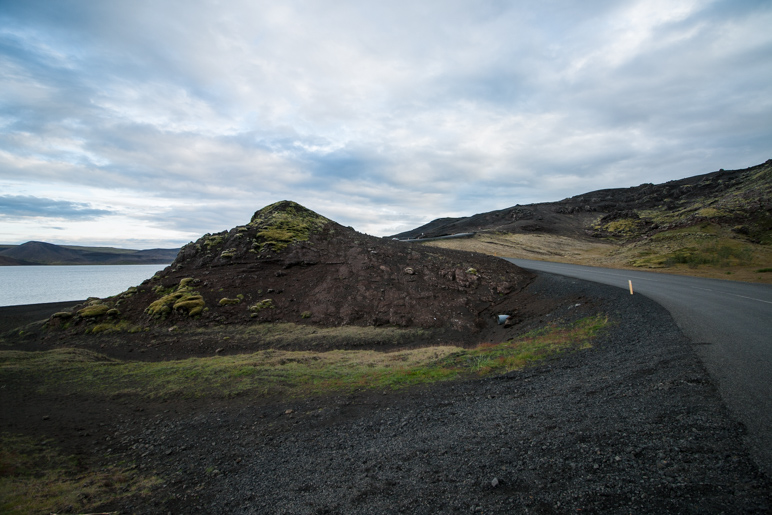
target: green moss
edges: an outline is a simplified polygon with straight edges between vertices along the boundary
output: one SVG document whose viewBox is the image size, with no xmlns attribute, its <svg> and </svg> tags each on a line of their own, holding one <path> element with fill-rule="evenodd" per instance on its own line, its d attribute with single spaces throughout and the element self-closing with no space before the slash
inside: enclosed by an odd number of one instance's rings
<svg viewBox="0 0 772 515">
<path fill-rule="evenodd" d="M 220 254 L 220 257 L 226 259 L 230 259 L 236 256 L 237 251 L 238 250 L 234 248 L 230 248 Z"/>
<path fill-rule="evenodd" d="M 305 241 L 309 239 L 310 234 L 323 228 L 330 220 L 293 202 L 283 201 L 266 207 L 257 212 L 250 221 L 250 225 L 259 229 L 252 247 L 260 251 L 271 249 L 278 252 L 284 249 L 293 242 Z"/>
<path fill-rule="evenodd" d="M 197 292 L 192 290 L 191 286 L 196 280 L 193 278 L 184 278 L 180 282 L 175 292 L 166 295 L 150 304 L 144 311 L 155 318 L 165 318 L 174 311 L 185 312 L 191 317 L 199 315 L 202 313 L 205 307 L 205 302 L 202 296 Z"/>
<path fill-rule="evenodd" d="M 215 235 L 208 235 L 204 237 L 204 245 L 208 251 L 222 244 L 224 240 L 224 237 L 222 233 Z"/>
<path fill-rule="evenodd" d="M 696 212 L 697 216 L 708 218 L 713 218 L 724 217 L 730 215 L 726 212 L 712 207 L 708 207 L 700 209 Z"/>
<path fill-rule="evenodd" d="M 264 299 L 248 307 L 249 311 L 255 314 L 262 310 L 267 309 L 275 309 L 275 304 L 272 299 L 268 298 L 269 299 Z"/>
<path fill-rule="evenodd" d="M 172 292 L 177 288 L 173 287 L 164 287 L 161 285 L 157 285 L 157 286 L 153 288 L 153 292 L 159 295 L 166 295 Z"/>
<path fill-rule="evenodd" d="M 194 278 L 190 277 L 186 278 L 182 278 L 177 288 L 178 292 L 188 288 L 195 280 Z"/>
<path fill-rule="evenodd" d="M 628 237 L 638 234 L 640 231 L 641 221 L 636 219 L 628 218 L 612 221 L 601 227 L 606 231 L 623 236 Z"/>
<path fill-rule="evenodd" d="M 180 297 L 174 296 L 177 294 L 169 294 L 151 303 L 145 310 L 146 313 L 156 318 L 165 317 L 172 311 L 172 304 Z"/>
<path fill-rule="evenodd" d="M 130 287 L 124 292 L 119 296 L 123 298 L 128 298 L 133 296 L 134 294 L 138 293 L 138 288 L 136 287 Z"/>
<path fill-rule="evenodd" d="M 313 314 L 309 311 L 305 311 L 301 313 L 301 318 L 306 319 L 311 317 L 312 315 Z"/>
<path fill-rule="evenodd" d="M 110 310 L 109 306 L 101 304 L 95 304 L 86 307 L 78 311 L 78 315 L 88 318 L 91 317 L 98 317 L 106 314 Z"/>
<path fill-rule="evenodd" d="M 239 304 L 242 300 L 238 298 L 226 298 L 228 297 L 220 299 L 220 300 L 218 304 L 221 306 L 232 305 Z"/>
<path fill-rule="evenodd" d="M 53 318 L 68 319 L 74 316 L 74 313 L 70 312 L 56 312 L 50 317 Z"/>
<path fill-rule="evenodd" d="M 176 311 L 186 311 L 190 317 L 193 317 L 201 314 L 205 306 L 205 302 L 203 298 L 200 294 L 196 294 L 196 292 L 192 292 L 191 294 L 186 294 L 174 303 L 173 308 Z"/>
<path fill-rule="evenodd" d="M 110 333 L 119 333 L 124 332 L 135 333 L 141 331 L 141 327 L 136 326 L 125 320 L 122 320 L 118 322 L 107 322 L 98 324 L 86 330 L 86 333 L 96 334 L 101 333 L 109 334 Z"/>
</svg>

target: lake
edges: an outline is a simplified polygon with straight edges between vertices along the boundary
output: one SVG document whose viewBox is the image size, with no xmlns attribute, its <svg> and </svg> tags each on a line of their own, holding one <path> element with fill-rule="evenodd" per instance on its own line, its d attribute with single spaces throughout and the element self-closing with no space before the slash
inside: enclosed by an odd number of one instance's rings
<svg viewBox="0 0 772 515">
<path fill-rule="evenodd" d="M 118 294 L 132 286 L 136 286 L 167 266 L 163 264 L 155 265 L 89 265 L 67 266 L 0 266 L 0 306 L 7 306 L 76 300 L 84 300 L 89 297 L 106 297 Z"/>
</svg>

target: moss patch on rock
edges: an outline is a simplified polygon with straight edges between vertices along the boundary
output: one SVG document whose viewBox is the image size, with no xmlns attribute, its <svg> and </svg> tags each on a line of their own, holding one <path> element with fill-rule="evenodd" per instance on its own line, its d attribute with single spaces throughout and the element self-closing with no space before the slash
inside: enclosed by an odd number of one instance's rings
<svg viewBox="0 0 772 515">
<path fill-rule="evenodd" d="M 288 201 L 281 201 L 266 207 L 256 212 L 250 221 L 250 225 L 258 229 L 254 243 L 254 247 L 260 251 L 270 249 L 278 252 L 284 249 L 293 242 L 307 241 L 311 233 L 322 229 L 330 220 L 294 202 Z"/>
<path fill-rule="evenodd" d="M 174 311 L 179 312 L 187 313 L 188 316 L 193 317 L 201 314 L 205 307 L 205 301 L 200 293 L 192 290 L 191 285 L 195 282 L 195 278 L 184 278 L 180 282 L 175 292 L 167 294 L 150 304 L 144 311 L 155 318 L 165 318 Z"/>
<path fill-rule="evenodd" d="M 110 310 L 109 306 L 101 304 L 95 304 L 86 307 L 78 311 L 78 315 L 85 318 L 94 317 L 98 317 L 106 314 Z"/>
<path fill-rule="evenodd" d="M 265 309 L 275 309 L 275 304 L 272 299 L 268 298 L 269 299 L 264 299 L 254 304 L 249 307 L 249 311 L 254 314 L 259 312 Z"/>
</svg>

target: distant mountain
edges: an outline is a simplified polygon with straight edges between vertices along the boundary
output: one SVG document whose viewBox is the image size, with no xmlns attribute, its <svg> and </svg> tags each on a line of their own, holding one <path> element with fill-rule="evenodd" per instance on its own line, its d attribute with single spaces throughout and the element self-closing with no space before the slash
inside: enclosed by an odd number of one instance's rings
<svg viewBox="0 0 772 515">
<path fill-rule="evenodd" d="M 122 249 L 101 247 L 62 246 L 43 242 L 31 241 L 17 246 L 6 246 L 0 253 L 0 266 L 37 265 L 114 265 L 137 264 L 163 264 L 172 262 L 180 249 L 152 249 L 144 250 Z"/>
<path fill-rule="evenodd" d="M 742 280 L 755 280 L 772 265 L 772 159 L 762 164 L 741 170 L 723 170 L 659 184 L 642 184 L 635 187 L 598 190 L 558 201 L 516 206 L 460 218 L 441 218 L 417 228 L 392 236 L 400 239 L 415 238 L 431 238 L 462 233 L 476 233 L 474 238 L 466 240 L 445 240 L 432 245 L 506 256 L 618 267 L 673 268 L 720 268 L 723 274 L 736 274 L 738 266 L 748 269 L 750 275 Z"/>
<path fill-rule="evenodd" d="M 756 243 L 772 243 L 772 159 L 763 164 L 746 169 L 730 171 L 723 170 L 660 184 L 644 184 L 635 187 L 599 190 L 572 197 L 559 201 L 516 206 L 460 218 L 440 218 L 422 226 L 393 236 L 399 238 L 436 237 L 467 232 L 530 233 L 543 233 L 578 238 L 592 238 L 635 239 L 667 230 L 702 224 L 706 222 L 726 227 Z"/>
<path fill-rule="evenodd" d="M 16 266 L 31 265 L 35 263 L 32 263 L 0 255 L 0 266 Z"/>
</svg>

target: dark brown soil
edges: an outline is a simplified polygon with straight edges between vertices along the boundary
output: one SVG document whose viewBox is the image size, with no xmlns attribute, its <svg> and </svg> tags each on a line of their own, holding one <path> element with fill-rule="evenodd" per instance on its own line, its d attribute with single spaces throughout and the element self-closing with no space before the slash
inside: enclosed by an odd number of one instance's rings
<svg viewBox="0 0 772 515">
<path fill-rule="evenodd" d="M 448 383 L 393 392 L 372 391 L 301 399 L 239 397 L 231 400 L 194 399 L 142 400 L 135 396 L 97 397 L 37 393 L 34 384 L 5 384 L 0 390 L 0 431 L 53 438 L 63 451 L 78 456 L 82 467 L 95 469 L 113 463 L 134 463 L 142 473 L 158 475 L 163 483 L 149 496 L 108 503 L 94 510 L 129 513 L 631 513 L 768 513 L 772 507 L 770 482 L 753 463 L 743 444 L 744 427 L 732 420 L 697 356 L 664 309 L 643 297 L 626 294 L 622 290 L 544 274 L 523 293 L 553 306 L 541 319 L 568 321 L 597 311 L 610 315 L 613 325 L 589 350 L 566 355 L 539 366 L 489 379 Z"/>
</svg>

